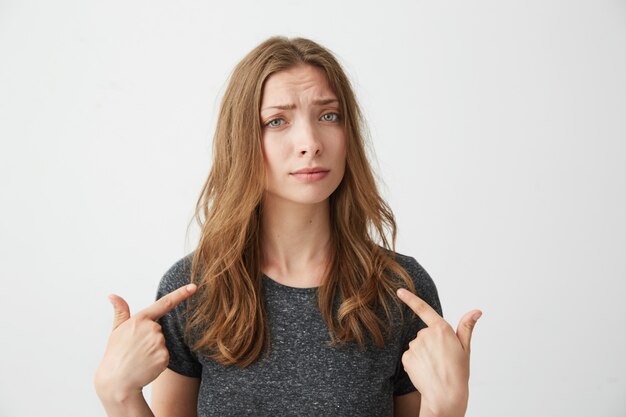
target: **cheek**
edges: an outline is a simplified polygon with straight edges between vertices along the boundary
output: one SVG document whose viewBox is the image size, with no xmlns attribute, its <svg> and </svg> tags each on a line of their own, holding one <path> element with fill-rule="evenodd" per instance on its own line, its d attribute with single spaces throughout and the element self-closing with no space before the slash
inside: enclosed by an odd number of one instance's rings
<svg viewBox="0 0 626 417">
<path fill-rule="evenodd" d="M 262 149 L 263 157 L 266 163 L 267 164 L 271 163 L 272 159 L 272 156 L 275 152 L 272 145 L 272 141 L 271 141 L 264 138 L 261 141 L 261 145 Z"/>
<path fill-rule="evenodd" d="M 338 169 L 337 174 L 342 178 L 345 174 L 346 167 L 347 163 L 347 148 L 344 140 L 342 139 L 337 141 L 334 150 L 333 148 L 334 160 L 334 164 Z"/>
<path fill-rule="evenodd" d="M 337 152 L 338 158 L 343 160 L 345 161 L 347 157 L 347 147 L 345 138 L 342 136 L 338 142 Z"/>
<path fill-rule="evenodd" d="M 263 154 L 265 165 L 269 175 L 276 175 L 281 165 L 281 163 L 284 159 L 285 150 L 283 147 L 279 146 L 279 142 L 271 140 L 267 140 L 262 142 L 262 146 Z"/>
</svg>

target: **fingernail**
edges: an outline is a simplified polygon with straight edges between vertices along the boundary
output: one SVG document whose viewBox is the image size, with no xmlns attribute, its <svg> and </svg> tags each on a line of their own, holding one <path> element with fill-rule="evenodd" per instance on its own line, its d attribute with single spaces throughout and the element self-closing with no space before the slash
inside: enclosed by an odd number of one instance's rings
<svg viewBox="0 0 626 417">
<path fill-rule="evenodd" d="M 196 288 L 196 285 L 194 284 L 190 284 L 186 286 L 186 290 L 189 292 L 193 292 Z"/>
<path fill-rule="evenodd" d="M 476 321 L 482 316 L 482 312 L 478 312 L 480 313 L 476 313 L 473 317 L 473 320 Z"/>
<path fill-rule="evenodd" d="M 397 292 L 398 295 L 401 296 L 405 295 L 405 290 L 403 289 L 399 289 Z"/>
</svg>

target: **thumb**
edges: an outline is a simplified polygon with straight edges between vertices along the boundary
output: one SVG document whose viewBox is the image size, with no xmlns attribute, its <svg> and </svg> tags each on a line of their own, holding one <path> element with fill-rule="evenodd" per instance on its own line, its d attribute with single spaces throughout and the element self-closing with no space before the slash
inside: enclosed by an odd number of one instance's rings
<svg viewBox="0 0 626 417">
<path fill-rule="evenodd" d="M 128 305 L 126 301 L 122 298 L 116 295 L 112 294 L 108 297 L 114 309 L 114 320 L 112 330 L 114 330 L 122 323 L 130 318 L 130 310 Z"/>
<path fill-rule="evenodd" d="M 470 346 L 472 333 L 476 323 L 478 319 L 482 316 L 482 312 L 478 310 L 478 311 L 474 310 L 465 314 L 459 323 L 456 334 L 464 349 L 468 353 L 470 353 Z"/>
</svg>

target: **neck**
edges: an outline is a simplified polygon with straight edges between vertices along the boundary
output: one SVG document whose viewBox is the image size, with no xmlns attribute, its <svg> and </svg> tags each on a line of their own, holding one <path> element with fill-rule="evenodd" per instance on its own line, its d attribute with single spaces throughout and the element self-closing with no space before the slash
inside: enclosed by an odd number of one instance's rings
<svg viewBox="0 0 626 417">
<path fill-rule="evenodd" d="M 261 221 L 261 246 L 263 254 L 262 271 L 272 278 L 292 286 L 318 286 L 322 278 L 322 274 L 328 260 L 330 235 L 329 204 L 328 199 L 316 204 L 301 204 L 274 197 L 264 198 Z"/>
</svg>

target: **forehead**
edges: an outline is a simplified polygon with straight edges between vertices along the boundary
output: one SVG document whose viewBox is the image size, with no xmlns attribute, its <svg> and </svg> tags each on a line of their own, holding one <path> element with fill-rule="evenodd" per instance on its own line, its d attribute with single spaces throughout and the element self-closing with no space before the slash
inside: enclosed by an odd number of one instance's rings
<svg viewBox="0 0 626 417">
<path fill-rule="evenodd" d="M 313 99 L 323 97 L 336 97 L 331 88 L 323 69 L 309 65 L 302 64 L 272 74 L 267 78 L 264 84 L 262 94 L 262 104 L 280 104 L 273 101 L 288 101 L 296 99 L 299 96 L 309 96 Z"/>
</svg>

